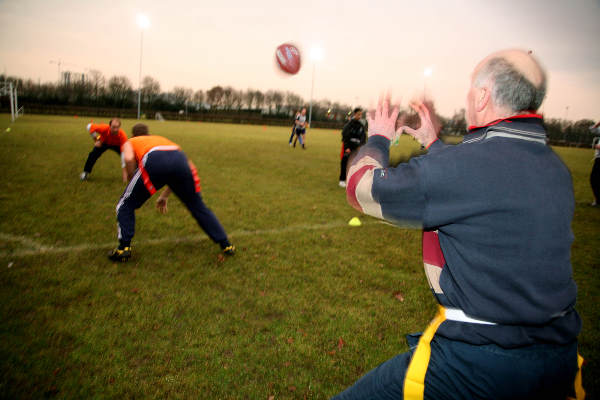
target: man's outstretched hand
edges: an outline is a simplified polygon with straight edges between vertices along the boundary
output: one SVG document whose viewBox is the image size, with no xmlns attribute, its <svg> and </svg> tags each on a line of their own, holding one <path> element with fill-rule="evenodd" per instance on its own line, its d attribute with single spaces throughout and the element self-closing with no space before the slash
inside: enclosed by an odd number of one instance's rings
<svg viewBox="0 0 600 400">
<path fill-rule="evenodd" d="M 401 126 L 398 130 L 399 133 L 406 132 L 418 141 L 423 147 L 429 147 L 432 143 L 438 139 L 438 133 L 441 127 L 433 109 L 433 103 L 429 102 L 417 101 L 410 104 L 411 108 L 419 115 L 420 121 L 420 126 L 418 129 L 414 129 L 408 126 Z"/>
<path fill-rule="evenodd" d="M 399 108 L 395 105 L 390 114 L 389 107 L 390 109 L 390 98 L 388 94 L 385 99 L 380 98 L 376 110 L 369 113 L 367 117 L 369 129 L 368 130 L 368 136 L 382 136 L 390 140 L 395 136 L 396 132 L 395 125 L 396 127 L 396 122 L 399 112 Z"/>
</svg>

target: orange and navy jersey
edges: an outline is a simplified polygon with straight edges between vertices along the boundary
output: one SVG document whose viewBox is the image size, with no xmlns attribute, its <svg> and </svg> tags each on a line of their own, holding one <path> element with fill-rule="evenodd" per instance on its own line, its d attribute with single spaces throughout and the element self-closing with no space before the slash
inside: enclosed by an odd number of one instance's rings
<svg viewBox="0 0 600 400">
<path fill-rule="evenodd" d="M 154 150 L 181 150 L 181 148 L 175 143 L 163 137 L 154 135 L 146 135 L 132 138 L 129 141 L 133 149 L 138 166 L 143 164 L 142 160 L 147 153 Z"/>
<path fill-rule="evenodd" d="M 148 191 L 151 195 L 155 193 L 156 189 L 153 184 L 148 173 L 145 168 L 148 154 L 157 151 L 181 151 L 181 148 L 175 143 L 161 136 L 149 135 L 145 136 L 140 136 L 130 139 L 129 142 L 133 149 L 136 161 L 144 183 Z M 189 163 L 189 167 L 194 181 L 196 193 L 201 191 L 200 180 L 198 176 L 197 171 L 193 164 Z"/>
<path fill-rule="evenodd" d="M 106 124 L 97 124 L 91 123 L 89 129 L 90 134 L 94 133 L 98 133 L 100 136 L 100 141 L 104 144 L 110 146 L 117 146 L 121 147 L 128 140 L 126 133 L 120 128 L 117 135 L 112 134 L 110 130 L 110 125 Z"/>
</svg>

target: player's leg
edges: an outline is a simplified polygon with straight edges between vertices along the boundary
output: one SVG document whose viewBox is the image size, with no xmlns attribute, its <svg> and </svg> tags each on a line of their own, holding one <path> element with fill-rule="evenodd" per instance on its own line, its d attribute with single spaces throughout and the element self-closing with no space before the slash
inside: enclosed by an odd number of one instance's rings
<svg viewBox="0 0 600 400">
<path fill-rule="evenodd" d="M 82 180 L 86 180 L 88 176 L 92 171 L 93 167 L 98 159 L 108 148 L 108 146 L 102 145 L 99 147 L 94 146 L 92 150 L 89 154 L 80 177 Z"/>
<path fill-rule="evenodd" d="M 347 165 L 349 157 L 349 154 L 344 153 L 341 159 L 340 172 L 339 180 L 339 184 L 341 187 L 345 187 L 346 185 Z"/>
<path fill-rule="evenodd" d="M 145 186 L 141 175 L 141 171 L 138 169 L 124 191 L 116 207 L 119 246 L 109 254 L 109 259 L 116 261 L 126 261 L 131 255 L 131 251 L 130 244 L 135 232 L 135 210 L 142 206 L 148 199 L 151 196 Z"/>
<path fill-rule="evenodd" d="M 600 203 L 600 158 L 595 158 L 594 163 L 590 177 L 590 181 L 592 189 L 594 196 L 594 201 L 591 205 L 598 206 Z"/>
<path fill-rule="evenodd" d="M 292 146 L 292 142 L 294 138 L 295 134 L 295 126 L 292 127 L 291 135 L 289 139 L 289 145 Z"/>
<path fill-rule="evenodd" d="M 176 196 L 182 201 L 204 232 L 216 243 L 220 245 L 225 254 L 232 255 L 235 249 L 231 244 L 223 227 L 215 215 L 203 202 L 200 192 L 196 192 L 196 183 L 194 177 L 194 173 L 190 169 L 183 153 L 180 153 L 182 157 L 179 168 L 171 176 L 167 183 Z"/>
<path fill-rule="evenodd" d="M 305 133 L 303 133 L 299 135 L 299 141 L 303 149 L 307 148 L 305 146 Z"/>
<path fill-rule="evenodd" d="M 108 148 L 109 149 L 113 151 L 119 155 L 120 157 L 121 153 L 120 146 L 107 146 Z"/>
</svg>

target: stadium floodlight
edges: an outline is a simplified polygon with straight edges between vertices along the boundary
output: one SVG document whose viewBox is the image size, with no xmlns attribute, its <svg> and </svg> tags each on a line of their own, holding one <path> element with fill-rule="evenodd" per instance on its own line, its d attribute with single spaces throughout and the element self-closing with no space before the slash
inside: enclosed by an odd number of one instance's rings
<svg viewBox="0 0 600 400">
<path fill-rule="evenodd" d="M 138 105 L 137 118 L 139 121 L 141 113 L 141 89 L 142 65 L 143 43 L 143 34 L 145 29 L 149 28 L 150 22 L 148 17 L 140 13 L 137 17 L 137 23 L 140 28 L 140 57 L 139 68 L 138 91 Z"/>
<path fill-rule="evenodd" d="M 308 123 L 309 127 L 311 126 L 312 116 L 312 107 L 314 87 L 315 69 L 317 62 L 323 60 L 323 48 L 316 46 L 310 49 L 310 58 L 313 62 L 313 68 L 311 88 Z"/>
</svg>

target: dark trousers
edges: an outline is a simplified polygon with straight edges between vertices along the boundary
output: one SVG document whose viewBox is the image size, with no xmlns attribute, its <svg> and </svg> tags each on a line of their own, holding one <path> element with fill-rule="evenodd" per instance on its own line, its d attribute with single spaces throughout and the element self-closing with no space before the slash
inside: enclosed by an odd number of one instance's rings
<svg viewBox="0 0 600 400">
<path fill-rule="evenodd" d="M 564 399 L 572 392 L 577 369 L 577 342 L 564 345 L 540 344 L 512 349 L 505 349 L 495 345 L 483 345 L 479 346 L 435 336 L 431 343 L 431 358 L 426 372 L 424 399 L 434 399 L 439 400 L 454 399 Z M 361 399 L 381 400 L 386 399 L 403 399 L 403 388 L 405 375 L 418 340 L 417 336 L 409 335 L 410 350 L 385 362 L 362 377 L 352 386 L 332 399 L 338 400 Z"/>
<path fill-rule="evenodd" d="M 120 146 L 111 146 L 103 144 L 99 147 L 94 146 L 92 150 L 89 154 L 84 167 L 84 172 L 91 173 L 92 169 L 95 164 L 97 160 L 105 151 L 109 149 L 115 151 L 119 155 L 121 154 L 120 150 Z"/>
<path fill-rule="evenodd" d="M 214 242 L 222 244 L 227 241 L 227 236 L 222 226 L 214 214 L 203 202 L 200 192 L 196 192 L 196 187 L 192 172 L 189 167 L 187 159 L 181 151 L 155 151 L 149 154 L 145 164 L 145 168 L 155 189 L 158 190 L 166 184 L 184 204 L 202 229 Z M 141 207 L 151 196 L 143 181 L 140 169 L 138 169 L 129 183 L 119 201 L 116 208 L 119 231 L 119 240 L 122 245 L 129 246 L 135 232 L 135 210 Z"/>
<path fill-rule="evenodd" d="M 594 163 L 590 177 L 590 181 L 595 200 L 598 203 L 600 203 L 600 156 L 594 159 Z"/>
<path fill-rule="evenodd" d="M 341 159 L 340 172 L 339 180 L 342 181 L 346 181 L 347 169 L 348 160 L 350 155 L 350 153 L 344 153 Z"/>
</svg>

